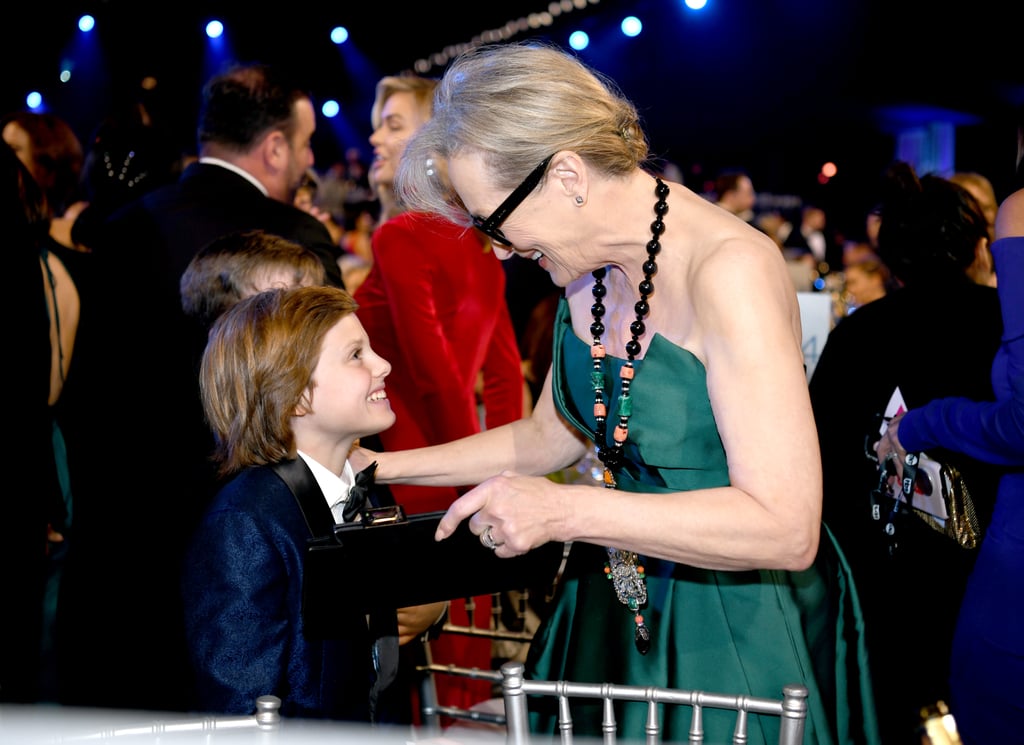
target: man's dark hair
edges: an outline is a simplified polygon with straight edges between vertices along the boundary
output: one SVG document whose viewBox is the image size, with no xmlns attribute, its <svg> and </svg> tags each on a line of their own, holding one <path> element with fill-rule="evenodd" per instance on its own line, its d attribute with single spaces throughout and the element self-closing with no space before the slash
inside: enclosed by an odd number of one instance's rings
<svg viewBox="0 0 1024 745">
<path fill-rule="evenodd" d="M 720 200 L 724 194 L 738 189 L 739 182 L 743 179 L 749 177 L 746 171 L 735 169 L 720 172 L 714 181 L 714 191 L 716 198 Z"/>
<path fill-rule="evenodd" d="M 281 129 L 289 138 L 294 129 L 293 107 L 296 101 L 311 96 L 280 71 L 265 64 L 248 64 L 234 66 L 209 80 L 204 87 L 197 134 L 199 146 L 212 142 L 240 151 L 246 151 L 265 133 L 273 129 Z"/>
</svg>

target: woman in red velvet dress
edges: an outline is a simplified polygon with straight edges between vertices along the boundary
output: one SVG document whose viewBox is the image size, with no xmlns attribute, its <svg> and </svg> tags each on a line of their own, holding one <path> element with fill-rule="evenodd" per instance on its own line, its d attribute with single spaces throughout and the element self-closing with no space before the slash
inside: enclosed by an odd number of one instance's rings
<svg viewBox="0 0 1024 745">
<path fill-rule="evenodd" d="M 383 450 L 400 450 L 447 442 L 518 419 L 523 415 L 524 382 L 518 346 L 505 298 L 505 272 L 483 234 L 439 218 L 393 206 L 393 178 L 407 139 L 431 116 L 435 80 L 405 75 L 385 77 L 378 84 L 372 113 L 374 158 L 369 175 L 382 201 L 381 223 L 373 234 L 373 267 L 354 295 L 360 306 L 358 316 L 377 351 L 404 373 L 388 378 L 388 395 L 397 422 L 378 436 Z M 434 662 L 486 669 L 491 667 L 491 640 L 444 634 L 430 644 Z M 410 513 L 446 510 L 462 490 L 449 487 L 391 486 L 394 499 Z M 488 681 L 438 676 L 438 704 L 466 708 L 491 696 Z M 489 628 L 491 604 L 489 595 L 475 598 L 474 626 Z M 449 620 L 464 627 L 470 621 L 463 600 L 452 601 Z M 424 163 L 424 167 L 436 169 L 436 178 L 446 178 L 442 163 Z"/>
</svg>

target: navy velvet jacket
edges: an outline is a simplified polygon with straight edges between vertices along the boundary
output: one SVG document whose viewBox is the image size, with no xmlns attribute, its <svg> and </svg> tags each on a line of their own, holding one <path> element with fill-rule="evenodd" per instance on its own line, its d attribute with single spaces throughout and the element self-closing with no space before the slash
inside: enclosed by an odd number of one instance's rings
<svg viewBox="0 0 1024 745">
<path fill-rule="evenodd" d="M 185 618 L 191 662 L 196 674 L 198 705 L 202 711 L 236 714 L 253 713 L 257 696 L 271 694 L 282 698 L 282 716 L 369 722 L 369 691 L 374 678 L 371 656 L 372 641 L 364 614 L 355 611 L 338 626 L 336 638 L 325 640 L 306 638 L 301 611 L 303 556 L 311 534 L 295 497 L 270 465 L 246 469 L 226 484 L 218 493 L 202 519 L 187 552 L 183 572 Z M 329 509 L 305 463 L 308 484 L 329 514 Z M 338 577 L 337 604 L 345 603 L 344 577 Z"/>
</svg>

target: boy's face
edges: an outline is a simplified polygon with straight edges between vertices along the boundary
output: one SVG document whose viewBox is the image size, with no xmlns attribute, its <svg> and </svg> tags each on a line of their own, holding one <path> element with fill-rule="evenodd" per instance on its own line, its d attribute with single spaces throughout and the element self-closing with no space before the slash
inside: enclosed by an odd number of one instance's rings
<svg viewBox="0 0 1024 745">
<path fill-rule="evenodd" d="M 301 426 L 296 428 L 297 437 L 301 431 L 316 437 L 341 443 L 385 430 L 396 421 L 386 396 L 384 380 L 391 370 L 390 363 L 375 353 L 361 324 L 353 313 L 337 323 L 324 337 L 319 360 L 312 377 L 311 412 L 300 418 Z M 300 442 L 299 449 L 305 449 Z"/>
</svg>

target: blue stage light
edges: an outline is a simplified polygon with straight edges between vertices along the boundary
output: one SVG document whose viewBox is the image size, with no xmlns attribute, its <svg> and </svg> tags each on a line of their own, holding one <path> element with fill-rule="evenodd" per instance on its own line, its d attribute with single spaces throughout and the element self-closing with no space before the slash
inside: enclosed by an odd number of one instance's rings
<svg viewBox="0 0 1024 745">
<path fill-rule="evenodd" d="M 589 37 L 587 33 L 582 31 L 574 31 L 569 37 L 569 43 L 572 49 L 579 51 L 583 50 L 589 46 Z"/>
<path fill-rule="evenodd" d="M 331 99 L 324 102 L 321 108 L 322 114 L 327 118 L 334 118 L 340 113 L 340 104 L 335 100 Z"/>
<path fill-rule="evenodd" d="M 630 37 L 635 37 L 639 35 L 642 30 L 642 23 L 636 16 L 629 16 L 624 18 L 620 27 L 623 34 Z"/>
</svg>

